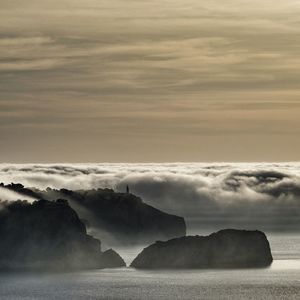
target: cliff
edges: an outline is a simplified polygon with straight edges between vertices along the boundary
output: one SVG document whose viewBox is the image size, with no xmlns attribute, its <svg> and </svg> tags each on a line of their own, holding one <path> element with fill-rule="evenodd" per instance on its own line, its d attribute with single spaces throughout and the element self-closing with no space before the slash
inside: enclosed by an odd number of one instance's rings
<svg viewBox="0 0 300 300">
<path fill-rule="evenodd" d="M 0 249 L 0 268 L 27 269 L 27 268 L 34 269 L 57 269 L 123 267 L 125 263 L 119 255 L 112 250 L 105 252 L 101 252 L 101 246 L 100 241 L 87 234 L 85 226 L 81 221 L 76 213 L 68 204 L 66 200 L 58 200 L 54 202 L 42 200 L 30 204 L 24 201 L 18 201 L 10 203 L 3 202 L 0 211 L 0 234 L 1 238 Z"/>
<path fill-rule="evenodd" d="M 263 232 L 257 231 L 251 231 L 227 229 L 212 234 L 208 236 L 190 236 L 174 239 L 164 242 L 158 242 L 146 248 L 136 257 L 131 266 L 135 268 L 143 268 L 162 269 L 160 268 L 173 269 L 206 268 L 251 268 L 266 267 L 270 265 L 273 260 L 268 240 Z"/>
<path fill-rule="evenodd" d="M 93 235 L 101 239 L 104 243 L 110 245 L 129 244 L 137 244 L 152 243 L 157 240 L 165 240 L 186 235 L 186 227 L 184 219 L 178 216 L 168 214 L 157 209 L 143 202 L 141 198 L 129 193 L 118 193 L 110 189 L 79 190 L 75 191 L 64 189 L 59 190 L 48 188 L 44 191 L 40 191 L 36 189 L 26 188 L 19 184 L 10 184 L 2 187 L 11 189 L 21 194 L 25 194 L 36 198 L 49 200 L 64 199 L 68 200 L 70 205 L 86 223 Z"/>
<path fill-rule="evenodd" d="M 78 191 L 72 192 L 61 189 L 60 194 L 65 197 L 69 196 L 70 204 L 78 213 L 83 219 L 88 220 L 90 227 L 95 230 L 95 234 L 99 234 L 108 244 L 114 244 L 118 243 L 127 244 L 132 244 L 151 243 L 157 240 L 165 240 L 186 235 L 186 226 L 183 218 L 163 212 L 145 203 L 138 197 L 132 194 L 121 193 L 117 193 L 111 190 L 100 190 Z"/>
</svg>

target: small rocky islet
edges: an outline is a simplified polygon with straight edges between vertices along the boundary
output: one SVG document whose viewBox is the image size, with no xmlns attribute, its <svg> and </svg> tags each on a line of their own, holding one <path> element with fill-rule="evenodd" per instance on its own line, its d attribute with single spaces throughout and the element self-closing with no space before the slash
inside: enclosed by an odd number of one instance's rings
<svg viewBox="0 0 300 300">
<path fill-rule="evenodd" d="M 270 266 L 273 260 L 269 243 L 265 234 L 260 231 L 253 231 L 229 229 L 225 229 L 207 236 L 187 236 L 166 241 L 159 241 L 144 249 L 134 260 L 131 264 L 131 267 L 142 269 L 192 269 L 215 268 L 262 268 Z"/>
</svg>

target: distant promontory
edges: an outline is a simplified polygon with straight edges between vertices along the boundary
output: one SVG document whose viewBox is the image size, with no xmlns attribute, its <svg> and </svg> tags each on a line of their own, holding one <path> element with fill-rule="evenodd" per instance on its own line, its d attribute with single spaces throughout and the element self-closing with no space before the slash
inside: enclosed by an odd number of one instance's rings
<svg viewBox="0 0 300 300">
<path fill-rule="evenodd" d="M 42 199 L 52 201 L 59 199 L 65 199 L 85 223 L 89 231 L 107 245 L 117 246 L 118 245 L 149 244 L 157 240 L 167 240 L 186 235 L 186 226 L 184 218 L 164 212 L 147 204 L 140 198 L 128 191 L 124 193 L 116 192 L 114 190 L 105 188 L 103 189 L 79 190 L 57 189 L 48 188 L 45 190 L 39 190 L 35 188 L 26 188 L 22 185 L 13 183 L 8 185 L 1 184 L 2 187 L 16 192 L 20 194 L 20 199 L 24 195 L 37 199 Z"/>
</svg>

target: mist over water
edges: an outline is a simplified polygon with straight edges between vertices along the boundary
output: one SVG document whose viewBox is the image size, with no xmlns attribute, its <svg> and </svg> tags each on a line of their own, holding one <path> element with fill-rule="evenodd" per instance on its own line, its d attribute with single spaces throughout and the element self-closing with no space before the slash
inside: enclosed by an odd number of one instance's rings
<svg viewBox="0 0 300 300">
<path fill-rule="evenodd" d="M 297 247 L 299 255 L 299 236 L 297 245 L 294 240 L 281 234 L 279 234 L 270 238 L 271 243 L 283 256 L 279 259 L 275 259 L 271 267 L 264 269 L 212 270 L 178 270 L 174 271 L 166 270 L 137 270 L 130 268 L 97 270 L 55 274 L 5 274 L 0 273 L 0 299 L 20 299 L 26 297 L 30 298 L 34 295 L 34 299 L 146 299 L 181 299 L 255 299 L 300 299 L 300 259 L 289 255 Z M 124 249 L 122 254 L 129 262 L 136 249 Z"/>
<path fill-rule="evenodd" d="M 0 164 L 0 179 L 6 184 L 12 182 L 21 183 L 28 187 L 34 187 L 42 189 L 49 187 L 75 189 L 112 188 L 118 191 L 124 191 L 127 184 L 130 188 L 130 192 L 142 197 L 145 202 L 167 212 L 184 216 L 187 222 L 189 233 L 206 232 L 226 227 L 230 227 L 276 231 L 299 231 L 300 227 L 300 163 L 211 163 L 180 163 L 150 164 L 117 164 L 104 163 L 100 164 Z"/>
</svg>

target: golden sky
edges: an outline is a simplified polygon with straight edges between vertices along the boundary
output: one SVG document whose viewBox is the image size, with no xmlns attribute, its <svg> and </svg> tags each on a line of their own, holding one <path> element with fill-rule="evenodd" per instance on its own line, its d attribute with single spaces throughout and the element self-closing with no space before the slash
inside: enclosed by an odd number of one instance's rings
<svg viewBox="0 0 300 300">
<path fill-rule="evenodd" d="M 272 0 L 108 0 L 1 0 L 0 7 L 0 162 L 83 162 L 218 161 L 300 161 L 300 2 L 295 0 L 278 1 Z"/>
</svg>

